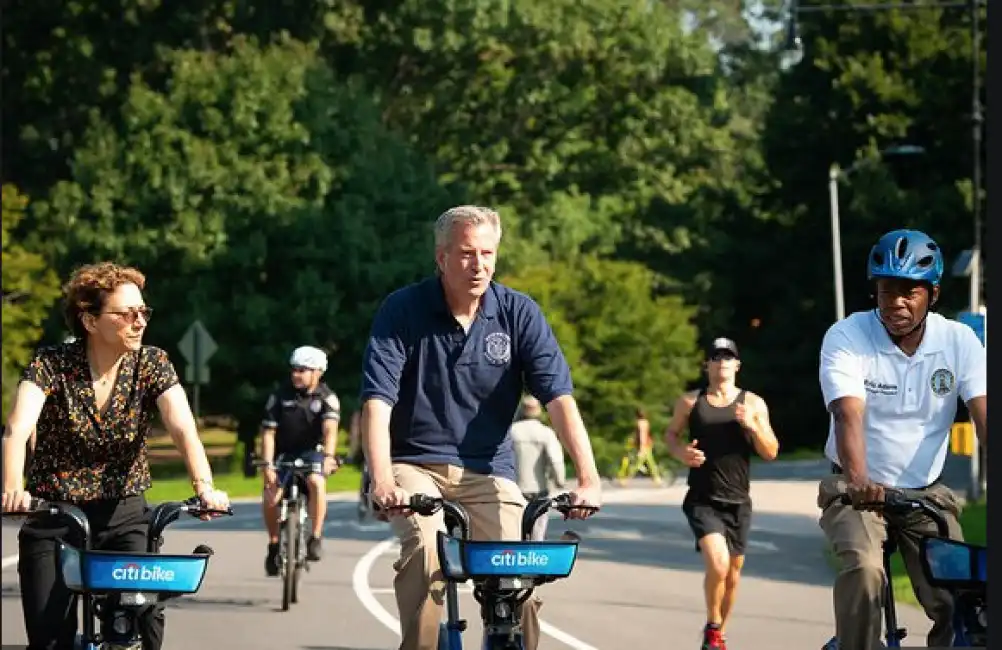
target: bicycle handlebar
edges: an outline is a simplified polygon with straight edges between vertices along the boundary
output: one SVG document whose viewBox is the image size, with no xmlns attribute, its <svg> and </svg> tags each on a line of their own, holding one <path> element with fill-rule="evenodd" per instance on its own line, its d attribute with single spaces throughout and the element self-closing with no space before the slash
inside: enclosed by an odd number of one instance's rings
<svg viewBox="0 0 1002 650">
<path fill-rule="evenodd" d="M 892 514 L 905 515 L 915 512 L 922 512 L 935 522 L 940 537 L 949 538 L 950 534 L 949 525 L 940 508 L 924 497 L 909 497 L 901 490 L 885 488 L 883 501 L 861 503 L 859 507 L 879 509 Z M 848 493 L 841 493 L 838 498 L 839 502 L 844 505 L 852 505 L 852 501 Z"/>
<path fill-rule="evenodd" d="M 149 552 L 155 552 L 156 542 L 161 536 L 164 529 L 179 518 L 183 512 L 194 517 L 233 515 L 232 507 L 224 510 L 207 509 L 202 507 L 199 497 L 195 496 L 183 501 L 162 502 L 151 510 L 147 547 Z M 90 548 L 90 527 L 87 515 L 77 506 L 67 503 L 47 501 L 38 497 L 32 497 L 28 510 L 2 513 L 4 517 L 11 516 L 31 516 L 48 515 L 69 520 L 82 535 L 85 549 Z"/>
<path fill-rule="evenodd" d="M 447 517 L 451 517 L 460 530 L 460 537 L 467 540 L 470 536 L 470 524 L 468 512 L 461 504 L 449 501 L 443 498 L 418 493 L 412 495 L 406 505 L 393 506 L 385 510 L 408 510 L 423 516 L 430 516 L 443 509 Z M 522 523 L 522 539 L 528 539 L 537 520 L 552 508 L 566 515 L 573 510 L 584 510 L 595 512 L 601 508 L 594 506 L 576 506 L 572 504 L 571 493 L 565 493 L 552 497 L 542 497 L 535 499 L 528 504 L 523 514 Z"/>
</svg>

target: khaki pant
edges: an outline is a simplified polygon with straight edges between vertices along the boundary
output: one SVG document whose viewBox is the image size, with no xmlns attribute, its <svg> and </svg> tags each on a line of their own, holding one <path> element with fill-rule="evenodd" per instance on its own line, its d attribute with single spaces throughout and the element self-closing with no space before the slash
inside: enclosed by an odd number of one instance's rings
<svg viewBox="0 0 1002 650">
<path fill-rule="evenodd" d="M 439 626 L 444 614 L 445 582 L 439 567 L 436 536 L 438 530 L 444 530 L 444 517 L 441 511 L 430 517 L 417 515 L 390 518 L 393 529 L 400 541 L 400 556 L 393 566 L 396 572 L 394 587 L 399 612 L 402 640 L 399 650 L 437 650 Z M 393 470 L 396 483 L 410 494 L 421 493 L 460 503 L 469 513 L 472 538 L 482 540 L 520 540 L 522 515 L 526 502 L 514 481 L 480 474 L 452 465 L 414 465 L 395 462 Z M 538 610 L 541 603 L 534 595 L 522 607 L 521 618 L 526 650 L 536 650 L 539 636 Z"/>
<path fill-rule="evenodd" d="M 818 505 L 822 510 L 820 525 L 840 562 L 840 569 L 834 585 L 834 609 L 840 650 L 874 650 L 881 647 L 883 584 L 884 578 L 882 544 L 887 536 L 888 524 L 899 532 L 896 541 L 918 600 L 933 624 L 927 640 L 929 647 L 949 647 L 952 643 L 952 628 L 953 600 L 947 591 L 930 587 L 924 577 L 919 558 L 919 541 L 923 535 L 939 536 L 935 523 L 923 513 L 912 513 L 905 517 L 890 515 L 878 516 L 875 512 L 859 511 L 831 499 L 845 491 L 845 476 L 833 475 L 820 481 Z M 922 490 L 905 490 L 908 496 L 922 495 L 944 512 L 953 539 L 962 540 L 963 536 L 958 520 L 959 504 L 953 492 L 945 485 L 937 484 Z"/>
</svg>

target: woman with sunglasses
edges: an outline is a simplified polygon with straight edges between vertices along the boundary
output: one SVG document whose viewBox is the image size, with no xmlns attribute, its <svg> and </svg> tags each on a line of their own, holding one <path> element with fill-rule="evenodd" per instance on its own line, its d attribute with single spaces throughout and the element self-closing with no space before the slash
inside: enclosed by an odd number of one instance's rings
<svg viewBox="0 0 1002 650">
<path fill-rule="evenodd" d="M 227 509 L 228 495 L 214 489 L 210 468 L 185 392 L 165 351 L 141 343 L 152 311 L 143 301 L 144 275 L 135 269 L 107 262 L 78 268 L 64 288 L 64 314 L 74 336 L 61 344 L 40 348 L 23 373 L 8 420 L 3 443 L 3 512 L 28 511 L 32 497 L 75 504 L 89 517 L 94 549 L 145 552 L 147 529 L 145 492 L 151 485 L 146 443 L 158 412 L 187 466 L 194 491 L 208 509 Z M 59 578 L 56 540 L 72 534 L 65 522 L 43 515 L 26 520 L 19 534 L 19 573 L 22 605 L 29 650 L 72 647 L 77 627 L 76 600 Z M 147 611 L 140 624 L 145 650 L 158 650 L 163 642 L 164 616 L 161 606 Z M 24 485 L 26 447 L 34 448 Z"/>
</svg>

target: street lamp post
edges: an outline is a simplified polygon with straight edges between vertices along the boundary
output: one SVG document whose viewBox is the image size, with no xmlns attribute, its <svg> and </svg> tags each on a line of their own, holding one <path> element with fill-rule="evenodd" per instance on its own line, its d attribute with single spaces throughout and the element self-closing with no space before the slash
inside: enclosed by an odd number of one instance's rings
<svg viewBox="0 0 1002 650">
<path fill-rule="evenodd" d="M 829 169 L 829 188 L 834 284 L 836 312 L 836 319 L 841 320 L 845 318 L 845 302 L 842 265 L 840 216 L 838 185 L 840 180 L 847 179 L 852 173 L 866 165 L 890 156 L 909 155 L 917 155 L 926 152 L 923 147 L 912 145 L 891 146 L 881 151 L 876 158 L 865 158 L 857 161 L 845 170 L 841 169 L 838 163 L 833 163 Z"/>
</svg>

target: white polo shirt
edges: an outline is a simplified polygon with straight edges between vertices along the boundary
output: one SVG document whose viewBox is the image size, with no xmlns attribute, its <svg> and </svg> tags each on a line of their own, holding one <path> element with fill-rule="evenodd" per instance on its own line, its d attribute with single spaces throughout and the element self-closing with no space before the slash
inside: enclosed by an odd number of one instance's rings
<svg viewBox="0 0 1002 650">
<path fill-rule="evenodd" d="M 929 314 L 923 339 L 914 355 L 908 358 L 891 340 L 874 310 L 855 313 L 831 326 L 825 335 L 820 356 L 820 383 L 826 407 L 838 398 L 851 396 L 865 400 L 864 429 L 868 474 L 872 481 L 899 488 L 917 488 L 929 485 L 941 475 L 948 450 L 950 430 L 956 414 L 958 395 L 966 404 L 971 398 L 987 395 L 986 352 L 972 328 L 934 313 Z M 833 462 L 839 463 L 832 420 L 825 449 L 826 456 Z"/>
</svg>

